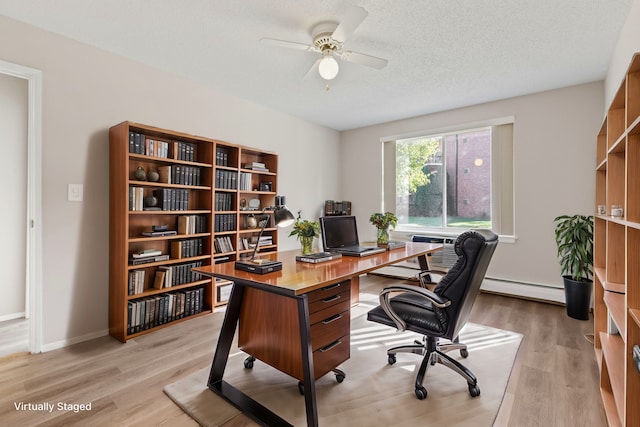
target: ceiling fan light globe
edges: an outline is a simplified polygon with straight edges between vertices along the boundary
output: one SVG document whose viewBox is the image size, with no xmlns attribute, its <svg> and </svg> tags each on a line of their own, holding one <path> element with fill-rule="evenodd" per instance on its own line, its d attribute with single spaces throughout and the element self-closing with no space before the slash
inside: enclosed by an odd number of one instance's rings
<svg viewBox="0 0 640 427">
<path fill-rule="evenodd" d="M 320 62 L 318 67 L 318 71 L 321 77 L 326 80 L 330 80 L 336 77 L 339 70 L 339 66 L 337 61 L 331 56 L 324 56 Z"/>
</svg>

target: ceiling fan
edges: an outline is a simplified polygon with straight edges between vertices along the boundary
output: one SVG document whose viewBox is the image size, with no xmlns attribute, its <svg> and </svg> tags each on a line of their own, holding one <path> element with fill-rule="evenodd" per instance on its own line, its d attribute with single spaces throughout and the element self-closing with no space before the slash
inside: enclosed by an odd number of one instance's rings
<svg viewBox="0 0 640 427">
<path fill-rule="evenodd" d="M 339 65 L 335 58 L 377 69 L 383 69 L 387 64 L 388 60 L 361 53 L 346 50 L 342 47 L 347 39 L 367 17 L 368 13 L 363 7 L 351 6 L 347 12 L 346 16 L 340 23 L 332 22 L 323 22 L 316 25 L 312 30 L 312 44 L 308 44 L 269 38 L 262 38 L 261 42 L 277 46 L 312 52 L 320 53 L 320 56 L 310 69 L 305 78 L 317 68 L 320 75 L 323 79 L 328 80 L 335 78 L 339 70 Z"/>
</svg>

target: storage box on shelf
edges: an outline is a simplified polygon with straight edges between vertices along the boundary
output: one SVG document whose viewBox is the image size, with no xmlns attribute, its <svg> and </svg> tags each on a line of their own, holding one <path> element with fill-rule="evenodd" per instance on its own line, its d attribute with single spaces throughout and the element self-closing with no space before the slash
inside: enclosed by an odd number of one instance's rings
<svg viewBox="0 0 640 427">
<path fill-rule="evenodd" d="M 601 374 L 600 386 L 606 414 L 610 425 L 632 426 L 640 425 L 640 408 L 635 401 L 640 393 L 640 375 L 633 361 L 632 353 L 634 345 L 640 344 L 640 131 L 640 55 L 636 54 L 615 97 L 612 102 L 597 138 L 596 161 L 596 205 L 606 207 L 605 213 L 597 213 L 594 223 L 594 345 Z M 613 206 L 621 209 L 622 215 L 618 215 Z"/>
</svg>

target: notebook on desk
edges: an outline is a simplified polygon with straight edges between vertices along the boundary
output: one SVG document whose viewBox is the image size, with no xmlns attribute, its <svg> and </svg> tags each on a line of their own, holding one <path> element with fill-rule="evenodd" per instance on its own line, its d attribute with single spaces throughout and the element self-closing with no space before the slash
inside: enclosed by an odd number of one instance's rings
<svg viewBox="0 0 640 427">
<path fill-rule="evenodd" d="M 321 233 L 324 250 L 328 252 L 340 253 L 345 256 L 352 256 L 361 257 L 371 255 L 387 251 L 386 249 L 373 246 L 361 246 L 359 242 L 356 220 L 356 216 L 329 216 L 320 218 Z"/>
</svg>

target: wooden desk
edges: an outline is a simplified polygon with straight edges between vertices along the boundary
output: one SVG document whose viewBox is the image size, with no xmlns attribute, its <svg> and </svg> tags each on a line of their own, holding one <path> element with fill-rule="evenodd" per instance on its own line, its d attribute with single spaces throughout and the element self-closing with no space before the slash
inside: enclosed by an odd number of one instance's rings
<svg viewBox="0 0 640 427">
<path fill-rule="evenodd" d="M 224 278 L 234 282 L 213 360 L 208 383 L 209 389 L 224 398 L 260 424 L 271 426 L 290 426 L 286 421 L 223 380 L 223 376 L 236 329 L 239 325 L 238 347 L 251 356 L 245 362 L 245 367 L 251 367 L 254 357 L 301 381 L 300 390 L 304 392 L 308 426 L 318 426 L 318 419 L 315 392 L 315 379 L 333 370 L 339 383 L 346 375 L 336 367 L 349 358 L 350 306 L 352 301 L 357 301 L 360 275 L 384 266 L 417 257 L 423 266 L 427 266 L 426 254 L 440 250 L 443 245 L 424 243 L 407 243 L 406 247 L 366 257 L 343 257 L 339 260 L 316 264 L 296 262 L 295 257 L 300 251 L 289 251 L 266 255 L 265 258 L 282 261 L 283 270 L 262 275 L 236 270 L 232 262 L 201 267 L 193 270 L 207 276 Z"/>
</svg>

